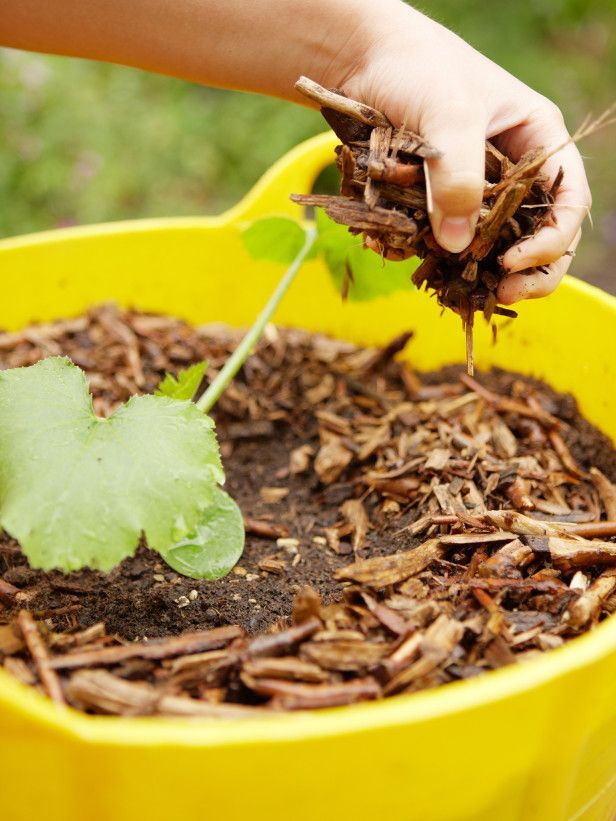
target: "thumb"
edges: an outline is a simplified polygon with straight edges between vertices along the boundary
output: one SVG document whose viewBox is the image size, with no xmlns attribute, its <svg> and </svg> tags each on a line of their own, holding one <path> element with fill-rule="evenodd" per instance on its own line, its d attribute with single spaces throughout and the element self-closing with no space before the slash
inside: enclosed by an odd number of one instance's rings
<svg viewBox="0 0 616 821">
<path fill-rule="evenodd" d="M 420 134 L 443 153 L 441 158 L 427 160 L 426 178 L 428 189 L 428 204 L 433 232 L 437 241 L 442 248 L 453 253 L 459 253 L 467 247 L 473 238 L 482 201 L 485 175 L 485 145 L 487 121 L 485 112 L 475 103 L 454 102 L 444 105 L 437 105 L 422 117 Z"/>
</svg>

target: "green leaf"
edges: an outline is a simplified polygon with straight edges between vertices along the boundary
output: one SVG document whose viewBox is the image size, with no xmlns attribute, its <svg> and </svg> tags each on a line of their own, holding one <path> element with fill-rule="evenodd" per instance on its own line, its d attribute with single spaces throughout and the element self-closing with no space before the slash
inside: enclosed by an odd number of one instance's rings
<svg viewBox="0 0 616 821">
<path fill-rule="evenodd" d="M 253 222 L 242 232 L 242 238 L 249 253 L 254 259 L 289 264 L 293 261 L 305 245 L 306 239 L 306 233 L 303 227 L 295 220 L 283 217 L 266 217 Z"/>
<path fill-rule="evenodd" d="M 208 364 L 206 360 L 195 364 L 179 372 L 177 379 L 171 373 L 166 373 L 164 378 L 159 385 L 155 392 L 155 395 L 168 397 L 172 399 L 192 401 L 196 394 L 202 381 L 204 374 Z"/>
<path fill-rule="evenodd" d="M 361 237 L 350 234 L 346 226 L 337 224 L 327 216 L 323 209 L 315 208 L 315 220 L 318 236 L 314 247 L 306 258 L 311 258 L 321 252 L 338 290 L 342 289 L 348 265 L 354 277 L 348 291 L 348 298 L 352 301 L 367 301 L 402 290 L 414 290 L 411 275 L 419 263 L 416 258 L 400 262 L 385 261 L 372 251 L 364 249 Z M 288 263 L 296 257 L 305 242 L 305 232 L 300 223 L 286 217 L 267 217 L 251 223 L 242 234 L 245 245 L 253 258 Z"/>
<path fill-rule="evenodd" d="M 96 417 L 84 373 L 66 358 L 48 358 L 30 367 L 0 371 L 0 525 L 19 541 L 32 566 L 48 569 L 58 567 L 66 571 L 86 566 L 107 570 L 134 552 L 143 531 L 151 548 L 162 553 L 195 529 L 205 511 L 218 504 L 217 486 L 224 478 L 212 421 L 193 404 L 158 396 L 135 396 L 107 419 Z"/>
<path fill-rule="evenodd" d="M 227 575 L 243 553 L 245 533 L 242 514 L 237 504 L 225 491 L 217 488 L 211 503 L 203 513 L 193 533 L 160 552 L 164 559 L 173 569 L 182 574 L 197 579 L 215 580 Z"/>
<path fill-rule="evenodd" d="M 347 263 L 354 278 L 350 284 L 348 294 L 349 300 L 366 301 L 391 294 L 397 291 L 415 290 L 410 278 L 419 263 L 415 258 L 399 262 L 384 260 L 371 250 L 364 249 L 361 237 L 351 235 L 345 225 L 340 225 L 331 220 L 321 208 L 317 208 L 314 213 L 318 232 L 317 251 L 322 252 L 337 289 L 341 290 L 346 274 Z"/>
</svg>

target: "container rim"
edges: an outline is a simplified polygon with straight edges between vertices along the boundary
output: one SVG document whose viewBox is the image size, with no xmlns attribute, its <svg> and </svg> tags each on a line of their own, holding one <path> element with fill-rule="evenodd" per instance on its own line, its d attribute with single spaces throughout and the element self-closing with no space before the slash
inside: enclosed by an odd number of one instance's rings
<svg viewBox="0 0 616 821">
<path fill-rule="evenodd" d="M 0 701 L 15 712 L 41 723 L 51 731 L 90 743 L 128 747 L 158 747 L 162 745 L 197 747 L 232 746 L 267 742 L 280 743 L 328 737 L 342 733 L 351 734 L 414 723 L 419 724 L 464 711 L 477 710 L 492 702 L 520 695 L 597 662 L 616 647 L 616 617 L 610 617 L 588 633 L 568 641 L 564 646 L 521 664 L 487 672 L 476 678 L 452 683 L 418 693 L 397 696 L 377 701 L 313 711 L 300 711 L 253 718 L 230 719 L 156 717 L 123 717 L 86 715 L 72 708 L 60 708 L 44 695 L 22 683 L 0 668 Z"/>
</svg>

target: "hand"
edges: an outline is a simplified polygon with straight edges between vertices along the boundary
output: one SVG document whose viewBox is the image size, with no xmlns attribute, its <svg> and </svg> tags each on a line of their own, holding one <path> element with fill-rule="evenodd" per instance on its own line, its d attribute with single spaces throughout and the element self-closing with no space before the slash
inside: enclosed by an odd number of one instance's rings
<svg viewBox="0 0 616 821">
<path fill-rule="evenodd" d="M 519 242 L 504 255 L 503 264 L 508 273 L 498 287 L 497 300 L 506 305 L 525 298 L 543 297 L 554 290 L 569 267 L 581 234 L 581 225 L 591 206 L 591 197 L 581 157 L 569 136 L 558 107 L 500 68 L 450 31 L 416 11 L 395 0 L 370 18 L 380 20 L 370 32 L 361 34 L 370 44 L 357 49 L 361 59 L 353 65 L 353 39 L 344 50 L 346 64 L 332 66 L 327 85 L 340 87 L 350 96 L 383 111 L 395 125 L 405 124 L 443 152 L 443 158 L 429 161 L 428 170 L 434 206 L 429 218 L 439 245 L 452 252 L 459 252 L 469 244 L 475 230 L 484 184 L 484 140 L 489 139 L 515 161 L 534 146 L 550 151 L 566 144 L 546 162 L 543 170 L 552 182 L 561 165 L 565 171 L 555 204 L 556 225 L 544 226 L 535 236 Z M 538 266 L 546 266 L 548 273 L 535 270 Z"/>
</svg>

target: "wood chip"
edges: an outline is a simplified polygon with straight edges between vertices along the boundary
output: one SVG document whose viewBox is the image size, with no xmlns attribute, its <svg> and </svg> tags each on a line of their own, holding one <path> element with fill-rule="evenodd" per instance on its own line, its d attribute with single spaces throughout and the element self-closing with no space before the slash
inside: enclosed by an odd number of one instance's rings
<svg viewBox="0 0 616 821">
<path fill-rule="evenodd" d="M 262 487 L 260 490 L 261 499 L 267 504 L 276 504 L 288 496 L 289 492 L 289 487 Z"/>
<path fill-rule="evenodd" d="M 0 653 L 4 656 L 11 656 L 22 651 L 25 645 L 22 637 L 14 624 L 8 624 L 6 625 L 0 625 Z"/>
<path fill-rule="evenodd" d="M 213 704 L 206 701 L 162 694 L 155 688 L 143 682 L 129 682 L 104 670 L 80 670 L 73 674 L 67 686 L 67 692 L 70 699 L 85 709 L 107 714 L 135 716 L 146 715 L 167 715 L 224 719 L 249 718 L 264 713 L 258 708 L 229 704 Z"/>
<path fill-rule="evenodd" d="M 369 521 L 367 513 L 361 500 L 357 499 L 349 499 L 342 504 L 341 511 L 342 514 L 353 527 L 353 543 L 352 541 L 353 550 L 356 552 L 364 547 L 366 537 L 369 527 Z"/>
<path fill-rule="evenodd" d="M 321 447 L 316 457 L 314 464 L 314 468 L 321 482 L 326 485 L 331 484 L 338 479 L 346 467 L 350 464 L 352 457 L 352 453 L 346 448 L 341 443 L 339 439 L 333 439 Z"/>
<path fill-rule="evenodd" d="M 333 684 L 303 684 L 275 679 L 253 678 L 244 675 L 243 680 L 245 684 L 259 694 L 274 698 L 274 705 L 280 709 L 293 710 L 306 710 L 346 705 L 365 700 L 376 699 L 381 695 L 381 689 L 376 680 L 370 677 L 358 678 L 348 682 Z"/>
<path fill-rule="evenodd" d="M 265 656 L 285 655 L 297 644 L 314 634 L 321 626 L 321 620 L 316 617 L 312 617 L 285 630 L 273 633 L 260 635 L 250 641 L 243 653 L 249 658 Z"/>
<path fill-rule="evenodd" d="M 194 653 L 225 646 L 234 639 L 241 637 L 244 632 L 240 627 L 232 625 L 190 633 L 176 637 L 139 642 L 113 647 L 106 647 L 95 650 L 81 651 L 53 657 L 50 661 L 50 668 L 55 669 L 72 669 L 80 667 L 105 666 L 116 664 L 131 658 L 161 659 L 190 653 Z"/>
<path fill-rule="evenodd" d="M 379 589 L 404 580 L 419 573 L 427 567 L 436 559 L 443 555 L 443 549 L 439 543 L 438 539 L 431 539 L 413 550 L 397 553 L 390 556 L 376 557 L 358 561 L 336 571 L 335 577 L 340 580 L 349 580 L 365 584 L 369 587 Z"/>
<path fill-rule="evenodd" d="M 302 681 L 312 683 L 320 683 L 328 680 L 328 674 L 318 665 L 294 656 L 286 657 L 250 659 L 243 663 L 242 671 L 251 678 L 272 678 L 295 681 Z"/>
<path fill-rule="evenodd" d="M 616 520 L 616 487 L 597 467 L 592 467 L 589 472 L 592 481 L 598 492 L 605 510 L 607 520 Z"/>
<path fill-rule="evenodd" d="M 601 574 L 578 599 L 572 602 L 568 608 L 569 624 L 576 629 L 580 629 L 584 627 L 591 621 L 597 618 L 603 605 L 616 590 L 616 573 L 612 568 Z"/>
<path fill-rule="evenodd" d="M 378 643 L 366 641 L 333 641 L 305 642 L 301 648 L 301 657 L 317 664 L 321 669 L 345 672 L 366 673 L 375 666 L 388 653 L 389 647 L 386 643 Z"/>
<path fill-rule="evenodd" d="M 23 637 L 38 673 L 41 683 L 47 694 L 57 705 L 64 706 L 66 702 L 60 681 L 52 666 L 47 648 L 40 634 L 36 623 L 29 612 L 25 610 L 21 610 L 18 617 L 18 621 Z"/>
<path fill-rule="evenodd" d="M 246 532 L 260 537 L 274 540 L 289 537 L 289 528 L 285 525 L 255 519 L 250 517 L 244 516 L 244 524 Z"/>
<path fill-rule="evenodd" d="M 426 631 L 419 642 L 420 658 L 415 662 L 394 676 L 386 685 L 385 692 L 391 694 L 407 688 L 412 682 L 427 675 L 440 664 L 447 659 L 464 634 L 464 627 L 459 622 L 442 614 Z"/>
<path fill-rule="evenodd" d="M 616 543 L 596 540 L 592 541 L 580 539 L 573 539 L 558 537 L 540 537 L 528 536 L 523 539 L 532 549 L 535 555 L 548 554 L 553 564 L 560 569 L 567 571 L 578 568 L 616 565 Z"/>
</svg>

